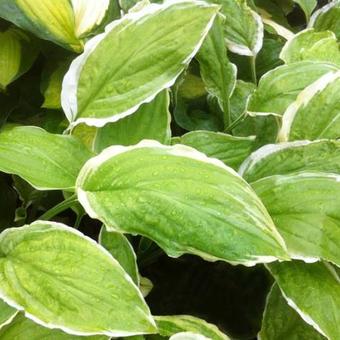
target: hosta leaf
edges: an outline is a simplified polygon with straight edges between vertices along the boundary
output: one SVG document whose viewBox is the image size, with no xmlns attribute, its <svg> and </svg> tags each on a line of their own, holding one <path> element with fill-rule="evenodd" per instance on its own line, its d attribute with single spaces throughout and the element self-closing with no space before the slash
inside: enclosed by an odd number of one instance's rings
<svg viewBox="0 0 340 340">
<path fill-rule="evenodd" d="M 272 113 L 282 115 L 290 104 L 294 101 L 302 90 L 325 74 L 333 70 L 337 70 L 336 66 L 319 62 L 309 62 L 305 61 L 281 66 L 269 72 L 260 79 L 258 88 L 250 98 L 248 105 L 248 112 L 253 113 L 268 114 Z"/>
<path fill-rule="evenodd" d="M 308 26 L 310 27 L 314 27 L 317 31 L 321 31 L 330 30 L 334 32 L 338 39 L 340 38 L 340 24 L 339 20 L 340 10 L 340 0 L 334 0 L 314 13 L 312 16 Z"/>
<path fill-rule="evenodd" d="M 235 263 L 250 265 L 260 262 L 267 262 L 286 257 L 283 243 L 264 207 L 248 185 L 232 170 L 216 159 L 212 159 L 189 147 L 181 145 L 164 146 L 154 141 L 144 141 L 136 146 L 128 147 L 116 146 L 106 149 L 98 156 L 91 159 L 83 168 L 77 180 L 77 192 L 79 200 L 89 215 L 102 221 L 108 229 L 143 235 L 155 241 L 171 256 L 177 257 L 185 253 L 192 253 L 211 260 L 221 259 Z"/>
<path fill-rule="evenodd" d="M 333 32 L 327 31 L 318 32 L 313 29 L 307 29 L 294 36 L 294 38 L 287 42 L 281 52 L 280 57 L 287 64 L 304 60 L 313 61 L 319 61 L 336 64 L 340 68 L 340 54 L 339 45 Z"/>
<path fill-rule="evenodd" d="M 141 104 L 151 101 L 158 93 L 172 85 L 186 65 L 196 53 L 210 28 L 219 7 L 198 1 L 185 0 L 178 2 L 168 1 L 161 5 L 157 4 L 151 4 L 136 12 L 130 13 L 106 27 L 105 33 L 98 35 L 86 43 L 84 53 L 74 60 L 64 79 L 62 94 L 62 105 L 67 117 L 72 124 L 84 122 L 89 125 L 102 126 L 109 122 L 115 122 L 135 112 Z"/>
<path fill-rule="evenodd" d="M 221 12 L 225 15 L 226 19 L 224 27 L 225 39 L 229 50 L 240 55 L 252 56 L 256 56 L 262 47 L 263 39 L 263 24 L 260 16 L 248 6 L 246 0 L 219 0 L 217 1 L 213 1 L 222 5 Z"/>
<path fill-rule="evenodd" d="M 99 238 L 99 242 L 104 248 L 108 250 L 111 255 L 116 259 L 137 285 L 139 284 L 139 276 L 138 269 L 136 261 L 136 256 L 132 247 L 128 240 L 123 234 L 115 232 L 110 232 L 103 226 L 100 232 Z"/>
<path fill-rule="evenodd" d="M 313 142 L 307 141 L 299 141 L 276 144 L 267 145 L 254 152 L 244 162 L 240 168 L 239 172 L 249 183 L 268 176 L 288 174 L 299 171 L 318 171 L 330 173 L 336 173 L 340 174 L 340 141 L 330 140 L 318 140 Z"/>
<path fill-rule="evenodd" d="M 284 339 L 295 340 L 320 340 L 325 339 L 324 337 L 304 321 L 295 310 L 288 305 L 276 283 L 274 284 L 268 296 L 260 333 L 258 337 L 262 340 L 280 340 Z"/>
<path fill-rule="evenodd" d="M 0 17 L 12 22 L 18 26 L 33 33 L 43 39 L 50 40 L 62 46 L 80 52 L 82 49 L 82 42 L 79 38 L 101 23 L 109 6 L 109 0 L 42 0 L 38 1 L 24 0 L 0 0 Z"/>
<path fill-rule="evenodd" d="M 306 17 L 308 23 L 310 16 L 315 8 L 317 4 L 317 0 L 294 0 L 294 2 L 298 4 L 304 12 Z"/>
<path fill-rule="evenodd" d="M 15 28 L 10 28 L 4 31 L 0 31 L 0 91 L 5 90 L 8 85 L 22 74 L 26 72 L 29 69 L 36 57 L 38 52 L 37 47 L 31 37 L 30 37 L 20 30 Z"/>
<path fill-rule="evenodd" d="M 5 303 L 4 301 L 0 300 L 0 329 L 6 325 L 6 324 L 10 323 L 17 313 L 17 310 Z M 1 335 L 1 330 L 0 333 Z"/>
<path fill-rule="evenodd" d="M 166 89 L 156 96 L 154 100 L 149 103 L 144 104 L 132 115 L 124 118 L 114 123 L 106 124 L 104 127 L 97 130 L 94 143 L 94 148 L 97 152 L 101 151 L 107 147 L 113 145 L 132 145 L 137 143 L 144 139 L 153 139 L 165 144 L 169 143 L 171 134 L 170 125 L 171 117 L 169 111 L 169 95 Z"/>
<path fill-rule="evenodd" d="M 217 16 L 212 27 L 203 44 L 197 56 L 197 58 L 200 64 L 200 71 L 208 92 L 217 98 L 221 109 L 224 113 L 224 121 L 226 128 L 230 123 L 230 114 L 229 101 L 236 84 L 236 76 L 237 70 L 235 65 L 229 62 L 224 41 L 223 24 L 222 16 Z"/>
<path fill-rule="evenodd" d="M 253 183 L 252 185 L 266 207 L 280 233 L 286 242 L 289 254 L 293 258 L 302 259 L 308 262 L 314 262 L 319 259 L 324 259 L 340 266 L 340 250 L 339 246 L 340 234 L 340 175 L 312 172 L 303 172 L 290 175 L 278 175 L 265 178 Z"/>
<path fill-rule="evenodd" d="M 3 340 L 14 340 L 12 339 L 21 340 L 62 340 L 80 340 L 85 338 L 81 336 L 73 335 L 65 333 L 57 329 L 50 329 L 42 326 L 34 322 L 29 319 L 24 317 L 24 315 L 20 313 L 14 319 L 11 323 L 3 327 L 0 331 L 0 338 Z M 110 339 L 106 336 L 100 335 L 96 335 L 92 336 L 85 337 L 86 340 L 106 340 Z"/>
<path fill-rule="evenodd" d="M 190 146 L 202 152 L 208 156 L 216 158 L 222 161 L 227 165 L 235 169 L 237 169 L 246 157 L 250 154 L 255 142 L 255 137 L 240 137 L 232 136 L 227 134 L 208 131 L 193 131 L 181 136 L 175 144 L 182 144 Z"/>
<path fill-rule="evenodd" d="M 62 81 L 64 76 L 67 71 L 69 64 L 70 63 L 66 61 L 62 61 L 57 63 L 54 61 L 47 64 L 42 74 L 41 91 L 44 97 L 44 101 L 42 105 L 43 108 L 54 109 L 61 109 L 61 100 L 60 95 L 62 87 Z"/>
<path fill-rule="evenodd" d="M 155 319 L 159 332 L 160 336 L 168 337 L 177 333 L 184 332 L 190 332 L 202 334 L 212 340 L 227 340 L 230 338 L 221 332 L 215 325 L 208 323 L 203 320 L 192 316 L 186 315 L 176 315 L 174 316 L 156 316 Z"/>
<path fill-rule="evenodd" d="M 81 45 L 74 32 L 74 19 L 72 6 L 69 0 L 60 0 L 56 1 L 52 0 L 42 0 L 38 1 L 24 0 L 0 0 L 0 16 L 5 19 L 12 22 L 18 26 L 35 34 L 39 37 L 43 39 L 51 40 L 63 46 L 67 46 L 75 50 L 81 50 Z"/>
<path fill-rule="evenodd" d="M 0 294 L 5 301 L 19 309 L 25 311 L 26 316 L 46 327 L 59 328 L 71 334 L 80 335 L 102 334 L 115 337 L 120 336 L 155 332 L 155 327 L 149 311 L 138 289 L 113 257 L 103 248 L 87 237 L 72 228 L 53 222 L 37 221 L 28 226 L 8 229 L 1 234 L 0 241 Z"/>
<path fill-rule="evenodd" d="M 270 271 L 274 277 L 289 305 L 294 308 L 305 321 L 321 333 L 330 339 L 335 340 L 340 337 L 340 331 L 339 327 L 340 321 L 340 280 L 335 271 L 330 266 L 320 262 L 312 264 L 307 264 L 300 261 L 293 261 L 268 265 Z"/>
<path fill-rule="evenodd" d="M 303 140 L 303 139 L 314 140 L 325 138 L 334 139 L 340 137 L 340 71 L 336 72 L 330 72 L 319 79 L 310 85 L 298 95 L 297 99 L 287 109 L 282 118 L 282 127 L 279 133 L 279 141 Z"/>
<path fill-rule="evenodd" d="M 51 134 L 40 128 L 31 126 L 7 126 L 0 131 L 0 170 L 7 173 L 18 175 L 27 181 L 36 188 L 43 190 L 64 189 L 70 190 L 74 187 L 76 178 L 80 169 L 87 159 L 91 158 L 91 154 L 81 142 L 71 136 L 66 136 Z"/>
</svg>

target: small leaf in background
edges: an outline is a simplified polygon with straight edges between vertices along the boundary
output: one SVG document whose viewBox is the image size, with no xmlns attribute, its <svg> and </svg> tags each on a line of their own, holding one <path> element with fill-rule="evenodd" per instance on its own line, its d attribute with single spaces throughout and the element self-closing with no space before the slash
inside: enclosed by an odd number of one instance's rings
<svg viewBox="0 0 340 340">
<path fill-rule="evenodd" d="M 235 169 L 237 169 L 244 160 L 249 156 L 254 145 L 255 140 L 255 136 L 247 137 L 238 137 L 222 133 L 218 133 L 210 131 L 194 131 L 183 135 L 176 140 L 174 144 L 181 144 L 190 146 L 210 157 L 217 158 L 227 165 Z"/>
<path fill-rule="evenodd" d="M 247 109 L 249 113 L 272 114 L 277 114 L 282 115 L 290 104 L 295 101 L 298 95 L 302 90 L 325 74 L 331 71 L 336 71 L 337 67 L 326 63 L 310 62 L 302 62 L 280 66 L 268 72 L 261 78 L 257 89 L 250 98 Z"/>
<path fill-rule="evenodd" d="M 162 90 L 171 86 L 182 71 L 196 53 L 203 41 L 215 18 L 218 7 L 201 2 L 187 1 L 180 2 L 166 2 L 162 5 L 154 4 L 145 7 L 140 11 L 125 15 L 122 19 L 107 26 L 104 33 L 87 42 L 84 53 L 73 61 L 69 70 L 64 79 L 62 94 L 62 106 L 67 117 L 73 126 L 84 121 L 87 125 L 103 126 L 107 123 L 117 121 L 135 112 L 142 103 L 149 102 Z M 186 28 L 190 22 L 190 31 Z"/>
<path fill-rule="evenodd" d="M 316 171 L 340 174 L 340 141 L 330 140 L 319 140 L 315 141 L 299 141 L 276 144 L 267 145 L 257 150 L 248 157 L 241 166 L 238 173 L 245 178 L 249 183 L 265 177 L 275 175 L 282 175 L 302 171 Z"/>
<path fill-rule="evenodd" d="M 137 288 L 118 263 L 104 248 L 74 229 L 58 223 L 37 221 L 30 225 L 19 228 L 8 229 L 1 234 L 0 241 L 0 268 L 1 296 L 9 303 L 24 311 L 27 316 L 37 321 L 44 326 L 58 328 L 75 335 L 88 335 L 101 334 L 111 336 L 120 336 L 147 333 L 154 333 L 156 329 L 148 308 Z"/>
<path fill-rule="evenodd" d="M 217 98 L 220 107 L 224 114 L 223 118 L 225 129 L 231 124 L 230 109 L 230 105 L 229 101 L 236 84 L 236 75 L 237 71 L 236 66 L 229 62 L 227 55 L 227 51 L 224 43 L 223 24 L 223 19 L 220 15 L 216 17 L 213 25 L 208 34 L 196 58 L 199 62 L 200 66 L 200 72 L 203 80 L 209 93 Z"/>
<path fill-rule="evenodd" d="M 7 304 L 2 300 L 0 300 L 0 329 L 11 322 L 18 312 L 17 311 L 17 310 Z M 1 335 L 1 330 L 0 333 Z"/>
<path fill-rule="evenodd" d="M 318 32 L 313 29 L 307 29 L 299 33 L 292 39 L 288 41 L 281 51 L 280 58 L 285 61 L 286 64 L 305 60 L 310 61 L 317 61 L 331 63 L 340 67 L 340 54 L 339 45 L 333 32 L 327 31 Z"/>
<path fill-rule="evenodd" d="M 321 259 L 329 261 L 340 266 L 340 250 L 339 246 L 340 240 L 340 175 L 330 174 L 315 172 L 302 172 L 289 175 L 277 175 L 264 178 L 253 183 L 252 186 L 266 207 L 278 230 L 287 244 L 288 252 L 292 258 L 301 259 L 307 262 L 314 262 Z"/>
<path fill-rule="evenodd" d="M 117 232 L 109 231 L 108 232 L 104 226 L 101 229 L 99 237 L 99 242 L 120 264 L 133 280 L 137 286 L 139 283 L 139 276 L 138 269 L 136 261 L 136 256 L 134 252 L 133 248 L 126 237 L 122 234 Z"/>
<path fill-rule="evenodd" d="M 111 145 L 132 145 L 137 143 L 144 139 L 151 139 L 156 140 L 164 144 L 169 144 L 171 135 L 170 124 L 171 117 L 169 110 L 169 95 L 167 90 L 165 90 L 160 93 L 149 103 L 144 104 L 132 115 L 124 118 L 114 123 L 109 123 L 97 130 L 94 141 L 94 151 L 99 152 Z"/>
<path fill-rule="evenodd" d="M 143 235 L 155 241 L 171 256 L 177 257 L 185 253 L 195 254 L 210 260 L 223 260 L 250 265 L 260 262 L 270 262 L 278 258 L 286 258 L 285 247 L 270 218 L 260 201 L 248 185 L 231 169 L 218 160 L 209 158 L 194 149 L 182 145 L 164 146 L 154 141 L 145 141 L 131 147 L 114 146 L 106 149 L 99 155 L 88 161 L 81 171 L 77 180 L 77 194 L 80 202 L 91 217 L 99 219 L 111 230 Z"/>
<path fill-rule="evenodd" d="M 0 31 L 0 92 L 5 90 L 7 86 L 30 68 L 38 53 L 38 49 L 36 44 L 31 37 L 22 31 L 13 27 L 11 27 L 4 31 Z M 1 7 L 1 1 L 0 3 L 0 9 Z"/>
<path fill-rule="evenodd" d="M 288 305 L 276 283 L 274 284 L 267 298 L 266 308 L 264 313 L 261 330 L 258 336 L 261 340 L 280 340 L 284 339 L 297 340 L 321 340 L 325 339 L 322 335 L 315 330 L 312 326 L 308 325 L 294 309 Z"/>
<path fill-rule="evenodd" d="M 329 72 L 303 90 L 297 97 L 296 101 L 289 106 L 282 117 L 282 127 L 279 133 L 278 137 L 280 141 L 306 140 L 315 140 L 324 138 L 335 139 L 340 138 L 340 71 L 336 72 Z"/>
<path fill-rule="evenodd" d="M 340 23 L 339 19 L 340 13 L 340 0 L 334 0 L 315 12 L 314 13 L 311 18 L 308 27 L 314 27 L 318 31 L 324 31 L 328 30 L 333 31 L 338 39 L 340 38 Z"/>
<path fill-rule="evenodd" d="M 50 190 L 57 189 L 72 190 L 75 184 L 75 180 L 81 167 L 92 155 L 83 144 L 74 137 L 51 134 L 40 128 L 32 126 L 12 126 L 10 125 L 3 128 L 0 132 L 0 170 L 10 174 L 15 174 L 23 178 L 36 188 L 43 190 Z"/>
<path fill-rule="evenodd" d="M 58 62 L 54 61 L 50 63 L 48 61 L 42 74 L 41 88 L 41 92 L 44 97 L 44 101 L 42 105 L 43 108 L 54 109 L 61 109 L 61 97 L 60 92 L 61 94 L 62 84 L 63 78 L 69 66 L 69 61 L 60 61 Z"/>
<path fill-rule="evenodd" d="M 307 24 L 313 11 L 316 7 L 318 2 L 317 0 L 294 0 L 294 2 L 298 4 L 304 12 L 305 13 Z"/>
<path fill-rule="evenodd" d="M 60 340 L 80 340 L 85 338 L 82 336 L 73 335 L 62 332 L 61 330 L 55 329 L 46 328 L 34 322 L 27 318 L 20 312 L 13 320 L 11 323 L 1 328 L 0 333 L 0 338 L 3 340 L 14 340 L 12 339 L 21 340 L 39 340 L 43 339 Z M 97 335 L 95 336 L 88 336 L 84 339 L 91 340 L 106 340 L 110 339 L 106 336 Z"/>
<path fill-rule="evenodd" d="M 160 335 L 164 337 L 169 337 L 177 333 L 184 332 L 189 332 L 198 333 L 203 335 L 210 339 L 215 340 L 227 340 L 230 338 L 223 333 L 214 325 L 209 323 L 202 319 L 195 317 L 187 315 L 174 315 L 172 316 L 156 316 L 155 319 Z"/>
<path fill-rule="evenodd" d="M 334 269 L 327 265 L 320 262 L 312 264 L 307 264 L 300 261 L 293 261 L 268 265 L 270 271 L 274 277 L 284 296 L 290 306 L 295 309 L 305 322 L 313 326 L 316 330 L 330 339 L 335 340 L 340 337 L 340 331 L 339 327 L 340 321 L 340 280 Z"/>
<path fill-rule="evenodd" d="M 215 1 L 222 6 L 221 11 L 226 18 L 224 25 L 225 38 L 229 50 L 237 54 L 255 57 L 262 47 L 263 39 L 263 24 L 260 16 L 248 6 L 246 0 L 219 0 Z"/>
</svg>

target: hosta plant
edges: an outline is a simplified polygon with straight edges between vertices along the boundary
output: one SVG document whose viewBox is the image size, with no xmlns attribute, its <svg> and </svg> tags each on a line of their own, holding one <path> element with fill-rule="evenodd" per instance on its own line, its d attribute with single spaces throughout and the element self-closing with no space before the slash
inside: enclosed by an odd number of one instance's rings
<svg viewBox="0 0 340 340">
<path fill-rule="evenodd" d="M 292 0 L 171 0 L 157 1 L 141 0 L 0 0 L 0 339 L 134 339 L 211 340 L 234 339 L 291 340 L 340 339 L 340 1 Z"/>
</svg>

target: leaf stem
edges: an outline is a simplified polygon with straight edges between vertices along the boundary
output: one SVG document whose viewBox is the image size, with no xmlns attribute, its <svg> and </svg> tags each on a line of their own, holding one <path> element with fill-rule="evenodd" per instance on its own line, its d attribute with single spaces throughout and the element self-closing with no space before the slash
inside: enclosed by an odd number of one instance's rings
<svg viewBox="0 0 340 340">
<path fill-rule="evenodd" d="M 73 195 L 58 204 L 47 211 L 42 215 L 38 218 L 41 220 L 49 220 L 60 213 L 68 209 L 74 205 L 77 201 L 77 199 L 76 195 Z"/>
<path fill-rule="evenodd" d="M 224 102 L 223 109 L 223 117 L 224 129 L 225 129 L 230 125 L 231 121 L 230 105 L 229 98 L 228 100 Z"/>
<path fill-rule="evenodd" d="M 237 126 L 241 123 L 246 119 L 248 115 L 247 116 L 247 111 L 244 111 L 237 119 L 228 126 L 227 127 L 224 131 L 224 132 L 229 133 Z"/>
<path fill-rule="evenodd" d="M 250 58 L 250 64 L 251 68 L 252 78 L 254 84 L 257 85 L 257 81 L 256 68 L 256 56 L 252 56 L 248 57 Z"/>
</svg>

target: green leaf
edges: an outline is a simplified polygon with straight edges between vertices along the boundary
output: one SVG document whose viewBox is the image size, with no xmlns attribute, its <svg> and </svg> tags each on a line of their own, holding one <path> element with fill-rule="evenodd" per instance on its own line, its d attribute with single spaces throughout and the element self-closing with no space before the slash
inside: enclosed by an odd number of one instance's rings
<svg viewBox="0 0 340 340">
<path fill-rule="evenodd" d="M 306 17 L 307 22 L 309 21 L 310 17 L 310 16 L 317 5 L 317 0 L 294 0 L 294 2 L 298 4 L 304 12 Z"/>
<path fill-rule="evenodd" d="M 50 40 L 62 46 L 78 52 L 82 50 L 82 45 L 81 37 L 90 31 L 102 21 L 109 6 L 109 0 L 57 0 L 59 1 L 49 0 L 32 1 L 30 0 L 0 0 L 0 17 L 12 22 L 18 26 L 33 33 L 43 39 Z"/>
<path fill-rule="evenodd" d="M 230 118 L 230 108 L 229 101 L 236 84 L 236 76 L 237 70 L 235 65 L 229 62 L 224 41 L 223 26 L 223 20 L 221 16 L 217 16 L 212 27 L 209 32 L 197 56 L 200 66 L 200 72 L 203 80 L 209 93 L 217 98 L 221 109 L 224 113 L 224 124 L 226 128 L 231 123 Z"/>
<path fill-rule="evenodd" d="M 280 340 L 284 339 L 295 340 L 321 340 L 325 338 L 304 321 L 294 309 L 289 306 L 282 295 L 278 286 L 274 284 L 268 297 L 262 323 L 261 331 L 258 336 L 261 340 Z"/>
<path fill-rule="evenodd" d="M 0 47 L 1 45 L 0 54 L 0 91 L 5 90 L 7 86 L 30 68 L 37 55 L 38 49 L 32 38 L 20 30 L 15 28 L 10 27 L 10 28 L 4 31 L 0 31 Z"/>
<path fill-rule="evenodd" d="M 306 140 L 315 140 L 324 138 L 335 139 L 340 137 L 340 71 L 336 72 L 329 72 L 303 90 L 297 97 L 296 101 L 289 106 L 282 117 L 282 126 L 278 136 L 280 141 Z"/>
<path fill-rule="evenodd" d="M 208 323 L 202 319 L 195 317 L 187 315 L 177 315 L 173 316 L 156 316 L 155 319 L 160 335 L 165 337 L 169 337 L 177 333 L 184 332 L 189 332 L 198 333 L 203 335 L 212 340 L 227 340 L 230 338 L 220 331 L 215 325 Z"/>
<path fill-rule="evenodd" d="M 118 261 L 123 268 L 130 276 L 133 280 L 136 285 L 139 285 L 139 276 L 138 269 L 136 261 L 136 256 L 132 247 L 128 240 L 123 234 L 111 231 L 107 231 L 104 225 L 101 229 L 99 237 L 99 242 L 104 248 L 108 250 L 111 255 Z"/>
<path fill-rule="evenodd" d="M 268 176 L 288 174 L 300 171 L 318 171 L 330 173 L 336 173 L 340 174 L 340 141 L 328 140 L 318 140 L 313 142 L 307 141 L 299 141 L 276 144 L 267 145 L 256 151 L 247 158 L 239 169 L 239 174 L 245 178 L 249 182 L 253 182 L 257 180 Z"/>
<path fill-rule="evenodd" d="M 51 134 L 40 128 L 31 126 L 7 126 L 0 131 L 0 171 L 20 176 L 36 188 L 42 190 L 51 190 L 56 189 L 73 190 L 76 178 L 80 169 L 87 159 L 91 158 L 91 153 L 87 150 L 85 146 L 72 136 L 67 136 Z"/>
<path fill-rule="evenodd" d="M 25 318 L 23 314 L 20 313 L 14 318 L 12 322 L 4 327 L 0 331 L 0 338 L 3 340 L 14 340 L 12 339 L 21 340 L 42 340 L 40 339 L 49 340 L 80 340 L 85 338 L 81 336 L 72 335 L 68 334 L 56 329 L 51 329 L 43 327 L 27 318 Z M 108 340 L 109 338 L 105 336 L 98 335 L 96 336 L 90 336 L 86 337 L 86 340 Z"/>
<path fill-rule="evenodd" d="M 180 2 L 168 1 L 161 5 L 151 4 L 136 12 L 129 13 L 119 20 L 112 23 L 106 27 L 105 33 L 98 35 L 86 43 L 84 53 L 74 60 L 64 79 L 62 94 L 62 105 L 65 113 L 72 125 L 84 122 L 89 125 L 102 126 L 110 122 L 114 122 L 134 113 L 144 102 L 149 102 L 162 90 L 171 86 L 179 75 L 199 49 L 215 18 L 218 6 L 197 1 L 185 0 Z"/>
<path fill-rule="evenodd" d="M 161 246 L 170 256 L 177 257 L 185 253 L 192 253 L 210 260 L 221 260 L 249 265 L 261 262 L 269 262 L 286 257 L 285 247 L 270 218 L 260 201 L 245 181 L 220 161 L 206 157 L 205 155 L 189 147 L 181 145 L 164 146 L 154 141 L 144 141 L 135 146 L 128 147 L 114 146 L 106 149 L 99 155 L 88 161 L 82 169 L 77 181 L 77 189 L 78 199 L 89 215 L 102 221 L 108 229 L 146 236 Z"/>
<path fill-rule="evenodd" d="M 333 31 L 338 39 L 340 38 L 340 24 L 339 20 L 340 10 L 340 4 L 339 0 L 334 0 L 314 13 L 311 18 L 308 27 L 314 27 L 318 31 L 324 31 L 328 30 Z"/>
<path fill-rule="evenodd" d="M 181 136 L 176 142 L 176 144 L 182 144 L 190 146 L 205 154 L 210 157 L 217 158 L 227 165 L 237 170 L 239 166 L 251 152 L 255 141 L 255 136 L 247 137 L 240 137 L 232 136 L 227 134 L 208 131 L 193 131 Z"/>
<path fill-rule="evenodd" d="M 49 63 L 47 63 L 42 75 L 41 92 L 44 97 L 44 101 L 42 105 L 43 108 L 54 109 L 61 109 L 61 100 L 60 96 L 62 85 L 63 78 L 67 70 L 69 65 L 69 61 L 61 61 L 57 62 L 53 60 Z"/>
<path fill-rule="evenodd" d="M 132 115 L 124 118 L 114 123 L 107 124 L 102 128 L 98 129 L 95 136 L 94 145 L 95 151 L 99 152 L 111 145 L 132 145 L 137 143 L 144 139 L 153 139 L 165 144 L 169 144 L 171 135 L 170 124 L 171 117 L 169 111 L 169 95 L 167 90 L 164 90 L 156 96 L 154 100 L 149 103 L 144 104 Z"/>
<path fill-rule="evenodd" d="M 294 101 L 302 90 L 328 72 L 338 70 L 335 66 L 329 64 L 318 62 L 309 62 L 305 61 L 281 66 L 274 69 L 267 73 L 261 78 L 257 89 L 250 98 L 247 109 L 250 114 L 277 114 L 282 115 L 290 104 Z"/>
<path fill-rule="evenodd" d="M 0 293 L 2 298 L 11 305 L 20 310 L 24 310 L 27 317 L 46 327 L 62 329 L 68 333 L 78 335 L 86 335 L 101 334 L 113 337 L 155 332 L 154 322 L 146 305 L 138 289 L 116 260 L 103 248 L 89 238 L 74 229 L 58 223 L 42 221 L 37 221 L 30 225 L 19 228 L 8 229 L 1 234 L 0 241 Z"/>
<path fill-rule="evenodd" d="M 224 26 L 225 39 L 229 50 L 237 54 L 255 57 L 262 47 L 263 39 L 263 24 L 260 16 L 248 6 L 246 0 L 218 0 L 214 2 L 221 4 L 221 12 L 226 18 Z"/>
<path fill-rule="evenodd" d="M 315 172 L 303 172 L 289 175 L 278 175 L 265 178 L 253 183 L 252 186 L 266 207 L 278 230 L 287 244 L 288 252 L 292 258 L 298 259 L 302 259 L 307 262 L 314 262 L 320 259 L 327 260 L 340 266 L 340 250 L 339 246 L 340 236 L 340 175 Z"/>
<path fill-rule="evenodd" d="M 305 60 L 310 61 L 318 61 L 335 64 L 340 68 L 340 54 L 339 45 L 333 32 L 327 31 L 318 32 L 313 29 L 307 29 L 295 35 L 293 39 L 289 40 L 281 51 L 280 58 L 285 61 L 286 64 Z"/>
<path fill-rule="evenodd" d="M 0 300 L 0 329 L 2 328 L 9 323 L 10 323 L 17 313 L 17 310 L 5 303 L 4 301 Z M 1 330 L 0 333 L 1 335 Z"/>
<path fill-rule="evenodd" d="M 326 337 L 333 340 L 339 339 L 340 335 L 340 331 L 339 327 L 340 321 L 340 280 L 333 268 L 323 263 L 306 264 L 300 261 L 293 261 L 273 264 L 268 266 L 289 305 L 294 308 L 305 321 Z"/>
</svg>

